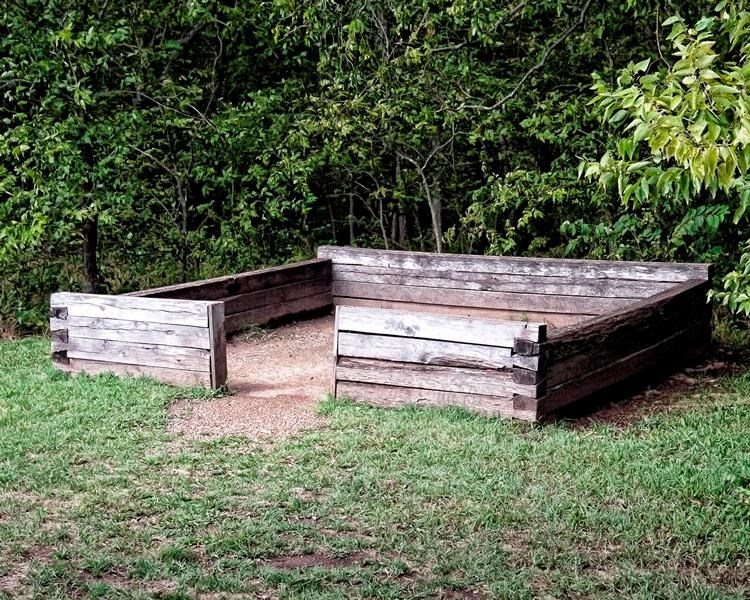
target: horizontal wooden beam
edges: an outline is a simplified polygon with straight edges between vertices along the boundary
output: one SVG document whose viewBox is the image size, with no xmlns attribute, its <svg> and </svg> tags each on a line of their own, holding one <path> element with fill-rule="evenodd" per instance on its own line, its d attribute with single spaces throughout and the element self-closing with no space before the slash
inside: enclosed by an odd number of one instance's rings
<svg viewBox="0 0 750 600">
<path fill-rule="evenodd" d="M 341 331 L 408 337 L 512 348 L 515 337 L 538 341 L 546 339 L 546 328 L 545 324 L 494 320 L 393 310 L 387 309 L 340 306 L 338 310 L 338 326 Z"/>
<path fill-rule="evenodd" d="M 177 298 L 196 300 L 221 300 L 228 297 L 253 292 L 300 281 L 324 277 L 331 278 L 331 262 L 326 259 L 314 259 L 296 263 L 198 281 L 137 291 L 125 295 L 144 297 Z"/>
<path fill-rule="evenodd" d="M 498 321 L 532 322 L 546 325 L 550 328 L 566 326 L 584 321 L 595 315 L 581 315 L 546 313 L 481 308 L 475 307 L 462 307 L 437 304 L 426 304 L 355 298 L 338 297 L 334 296 L 333 300 L 334 306 L 346 306 L 395 310 L 424 314 L 446 315 Z"/>
<path fill-rule="evenodd" d="M 640 377 L 645 379 L 655 370 L 667 370 L 701 355 L 709 347 L 711 336 L 710 323 L 697 323 L 634 353 L 549 389 L 546 395 L 540 398 L 538 405 L 539 416 L 551 413 L 593 394 L 629 380 Z"/>
<path fill-rule="evenodd" d="M 514 417 L 513 400 L 509 397 L 489 396 L 457 392 L 433 390 L 410 387 L 381 385 L 369 383 L 339 382 L 337 396 L 381 407 L 401 407 L 411 405 L 434 407 L 455 406 L 487 416 L 497 416 Z"/>
<path fill-rule="evenodd" d="M 580 278 L 608 278 L 653 281 L 680 282 L 695 278 L 709 279 L 712 267 L 707 264 L 606 261 L 463 255 L 377 250 L 347 247 L 323 246 L 318 249 L 318 258 L 329 259 L 335 264 L 345 264 L 377 267 L 433 271 L 463 271 L 475 273 L 506 273 L 515 275 L 556 276 L 570 276 Z"/>
<path fill-rule="evenodd" d="M 53 333 L 59 330 L 65 330 L 72 337 L 119 341 L 124 342 L 134 342 L 193 348 L 210 349 L 210 343 L 208 328 L 181 325 L 91 317 L 69 317 L 64 320 L 54 318 L 50 320 L 50 328 Z"/>
<path fill-rule="evenodd" d="M 74 337 L 70 337 L 66 343 L 52 341 L 52 351 L 66 350 L 68 358 L 77 358 L 102 362 L 111 362 L 136 365 L 192 370 L 209 372 L 210 366 L 210 350 L 195 348 L 187 348 L 154 344 L 149 344 Z"/>
<path fill-rule="evenodd" d="M 576 353 L 580 350 L 595 346 L 622 329 L 637 328 L 646 323 L 697 305 L 706 305 L 710 282 L 702 280 L 690 280 L 651 297 L 636 302 L 627 308 L 615 311 L 602 316 L 590 319 L 580 325 L 557 329 L 550 333 L 547 345 L 552 353 L 551 359 L 556 359 Z"/>
<path fill-rule="evenodd" d="M 93 360 L 88 360 L 77 358 L 70 358 L 67 364 L 56 364 L 55 366 L 61 370 L 75 374 L 81 374 L 85 373 L 91 375 L 104 374 L 108 373 L 120 376 L 147 376 L 173 385 L 186 386 L 198 386 L 207 388 L 211 387 L 211 377 L 208 371 L 196 371 L 139 365 L 123 364 Z"/>
<path fill-rule="evenodd" d="M 510 348 L 405 337 L 366 334 L 342 331 L 338 334 L 338 354 L 344 357 L 377 359 L 407 363 L 464 367 L 471 368 L 511 369 L 514 363 Z"/>
<path fill-rule="evenodd" d="M 342 264 L 333 264 L 333 280 L 374 284 L 383 284 L 468 290 L 566 296 L 583 296 L 588 297 L 637 299 L 647 297 L 673 286 L 670 282 L 597 278 L 582 279 L 576 276 L 555 276 L 517 275 L 502 273 L 480 273 L 460 271 L 431 271 L 376 267 Z"/>
<path fill-rule="evenodd" d="M 601 367 L 668 337 L 679 331 L 700 323 L 710 324 L 711 308 L 706 302 L 673 313 L 657 314 L 651 320 L 643 321 L 632 327 L 622 327 L 593 344 L 573 354 L 568 354 L 572 346 L 555 349 L 554 343 L 547 347 L 546 352 L 554 356 L 547 374 L 548 386 L 554 386 Z"/>
<path fill-rule="evenodd" d="M 208 327 L 207 307 L 205 303 L 184 300 L 130 297 L 60 292 L 51 295 L 50 305 L 57 307 L 67 307 L 68 317 L 91 317 L 155 323 L 163 323 L 201 327 Z"/>
<path fill-rule="evenodd" d="M 272 287 L 254 292 L 235 295 L 223 299 L 226 316 L 249 311 L 266 306 L 279 304 L 311 296 L 316 296 L 326 293 L 330 294 L 331 286 L 330 278 L 321 277 L 314 279 L 309 279 Z"/>
<path fill-rule="evenodd" d="M 578 296 L 550 295 L 531 293 L 500 292 L 428 287 L 342 281 L 334 280 L 332 286 L 333 295 L 337 297 L 358 298 L 428 304 L 444 304 L 454 306 L 562 314 L 600 314 L 632 304 L 633 300 L 626 298 L 606 298 Z"/>
<path fill-rule="evenodd" d="M 300 317 L 313 312 L 321 311 L 332 306 L 330 291 L 312 296 L 308 296 L 276 304 L 269 305 L 230 315 L 225 318 L 226 333 L 230 334 L 251 326 L 263 326 L 278 320 Z"/>
<path fill-rule="evenodd" d="M 388 362 L 368 359 L 352 359 L 340 356 L 336 369 L 337 390 L 340 382 L 345 381 L 427 389 L 494 396 L 512 396 L 514 393 L 536 398 L 544 394 L 544 385 L 521 385 L 512 381 L 512 374 L 495 370 L 488 370 Z"/>
</svg>

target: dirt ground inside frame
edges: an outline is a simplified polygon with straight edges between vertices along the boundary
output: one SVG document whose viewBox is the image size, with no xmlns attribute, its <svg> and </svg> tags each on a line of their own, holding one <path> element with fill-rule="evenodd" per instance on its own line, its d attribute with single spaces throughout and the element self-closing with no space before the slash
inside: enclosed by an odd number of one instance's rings
<svg viewBox="0 0 750 600">
<path fill-rule="evenodd" d="M 326 419 L 315 413 L 315 405 L 331 390 L 333 330 L 333 316 L 327 316 L 298 322 L 267 330 L 243 333 L 231 338 L 227 345 L 227 356 L 230 394 L 202 402 L 180 400 L 170 407 L 170 431 L 198 438 L 213 438 L 231 435 L 241 435 L 253 438 L 287 436 L 306 429 L 317 428 L 326 425 Z"/>
<path fill-rule="evenodd" d="M 169 430 L 193 438 L 209 439 L 231 435 L 245 436 L 254 439 L 293 435 L 301 431 L 325 426 L 328 420 L 315 412 L 316 405 L 330 391 L 332 375 L 333 316 L 325 316 L 268 329 L 242 333 L 229 340 L 227 351 L 230 393 L 207 401 L 181 400 L 170 406 Z M 622 428 L 656 413 L 689 409 L 702 401 L 701 396 L 719 381 L 720 376 L 735 373 L 742 368 L 735 356 L 714 352 L 699 362 L 645 388 L 618 394 L 616 388 L 610 397 L 599 398 L 593 406 L 579 406 L 558 417 L 576 427 L 586 427 L 600 422 Z"/>
</svg>

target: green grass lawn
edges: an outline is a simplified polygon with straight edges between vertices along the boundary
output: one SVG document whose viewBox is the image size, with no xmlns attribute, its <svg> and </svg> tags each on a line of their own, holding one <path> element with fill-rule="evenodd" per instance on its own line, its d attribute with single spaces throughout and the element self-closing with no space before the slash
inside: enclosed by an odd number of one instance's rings
<svg viewBox="0 0 750 600">
<path fill-rule="evenodd" d="M 259 444 L 236 438 L 208 442 L 188 440 L 165 433 L 166 405 L 183 392 L 145 380 L 120 380 L 110 377 L 70 379 L 49 366 L 47 342 L 37 340 L 0 343 L 0 597 L 205 598 L 438 598 L 641 597 L 686 598 L 747 597 L 750 593 L 750 376 L 736 378 L 704 392 L 698 407 L 646 419 L 622 430 L 602 425 L 575 429 L 563 424 L 539 426 L 476 417 L 454 410 L 383 410 L 327 401 L 320 408 L 331 416 L 331 427 L 295 438 Z"/>
</svg>

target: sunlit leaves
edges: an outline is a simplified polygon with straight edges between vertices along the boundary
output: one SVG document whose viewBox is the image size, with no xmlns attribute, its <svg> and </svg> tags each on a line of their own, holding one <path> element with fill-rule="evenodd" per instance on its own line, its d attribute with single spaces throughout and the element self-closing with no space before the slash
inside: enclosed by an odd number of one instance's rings
<svg viewBox="0 0 750 600">
<path fill-rule="evenodd" d="M 679 14 L 667 19 L 662 26 L 672 28 L 666 38 L 672 47 L 673 63 L 655 65 L 646 60 L 628 65 L 618 78 L 616 87 L 610 88 L 601 77 L 595 75 L 594 100 L 603 122 L 619 132 L 614 154 L 606 152 L 600 160 L 581 165 L 580 175 L 597 180 L 605 188 L 615 187 L 623 202 L 633 208 L 646 207 L 655 211 L 682 211 L 684 216 L 672 232 L 671 243 L 676 247 L 684 246 L 687 239 L 714 238 L 722 226 L 732 222 L 735 226 L 745 217 L 748 203 L 747 175 L 750 169 L 750 26 L 745 1 L 731 3 L 719 2 L 714 15 L 704 17 L 691 26 Z M 732 310 L 745 310 L 739 297 L 750 289 L 750 278 L 744 279 L 734 271 L 726 281 L 732 281 L 722 299 Z M 745 292 L 738 291 L 743 284 Z"/>
</svg>

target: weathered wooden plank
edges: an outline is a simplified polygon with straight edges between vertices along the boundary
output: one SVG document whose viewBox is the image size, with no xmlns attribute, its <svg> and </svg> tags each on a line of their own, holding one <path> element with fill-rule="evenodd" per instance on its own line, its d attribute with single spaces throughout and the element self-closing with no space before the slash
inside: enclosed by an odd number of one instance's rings
<svg viewBox="0 0 750 600">
<path fill-rule="evenodd" d="M 169 324 L 90 317 L 74 317 L 70 316 L 66 319 L 50 319 L 50 325 L 51 331 L 66 330 L 71 337 L 99 339 L 127 342 L 135 342 L 173 346 L 210 349 L 210 341 L 207 328 Z"/>
<path fill-rule="evenodd" d="M 51 295 L 51 305 L 68 307 L 68 317 L 90 317 L 173 324 L 201 327 L 207 327 L 208 321 L 206 303 L 197 301 L 115 296 L 61 292 Z"/>
<path fill-rule="evenodd" d="M 544 340 L 546 335 L 546 328 L 544 324 L 493 320 L 444 315 L 429 314 L 385 309 L 342 306 L 339 309 L 339 327 L 341 331 L 347 331 L 373 334 L 390 335 L 457 342 L 490 346 L 512 347 L 515 338 L 523 338 L 538 342 Z"/>
<path fill-rule="evenodd" d="M 337 389 L 341 381 L 346 381 L 408 387 L 494 396 L 507 396 L 519 394 L 531 397 L 538 397 L 544 393 L 543 385 L 522 385 L 512 382 L 512 373 L 496 370 L 474 369 L 390 362 L 367 359 L 351 359 L 339 355 L 336 371 Z"/>
<path fill-rule="evenodd" d="M 225 330 L 229 334 L 250 326 L 262 326 L 276 320 L 290 318 L 321 310 L 332 306 L 330 292 L 316 295 L 304 297 L 275 305 L 265 306 L 225 317 Z"/>
<path fill-rule="evenodd" d="M 581 352 L 585 352 L 588 348 L 596 346 L 623 329 L 627 331 L 651 320 L 663 318 L 671 313 L 693 306 L 705 303 L 710 283 L 702 280 L 689 280 L 651 297 L 637 301 L 625 308 L 603 315 L 589 318 L 582 322 L 553 329 L 548 338 L 546 348 L 555 355 L 550 355 L 551 360 L 557 360 Z M 520 355 L 537 355 L 542 351 L 542 345 L 518 338 L 514 346 L 514 352 Z"/>
<path fill-rule="evenodd" d="M 457 406 L 487 416 L 493 416 L 514 417 L 513 398 L 414 388 L 350 382 L 338 382 L 338 396 L 380 407 L 397 407 L 413 404 L 420 406 L 437 407 Z"/>
<path fill-rule="evenodd" d="M 476 307 L 461 307 L 438 304 L 425 304 L 356 298 L 337 297 L 333 296 L 333 302 L 335 306 L 348 306 L 398 310 L 423 314 L 447 315 L 458 316 L 500 321 L 529 322 L 544 324 L 550 327 L 561 327 L 585 321 L 594 315 L 585 315 L 563 314 L 480 308 Z"/>
<path fill-rule="evenodd" d="M 67 343 L 63 344 L 52 341 L 53 351 L 66 350 L 69 358 L 77 358 L 105 362 L 112 362 L 136 365 L 149 366 L 210 372 L 210 351 L 196 348 L 186 348 L 129 342 L 70 337 Z"/>
<path fill-rule="evenodd" d="M 512 372 L 512 379 L 514 383 L 526 385 L 533 385 L 542 383 L 544 381 L 546 384 L 546 372 L 532 369 L 528 369 L 514 368 Z"/>
<path fill-rule="evenodd" d="M 539 399 L 537 411 L 540 417 L 555 411 L 593 394 L 637 377 L 646 378 L 655 370 L 665 370 L 697 357 L 709 347 L 711 337 L 710 324 L 701 322 L 693 325 L 632 354 L 607 364 L 602 367 L 549 389 L 547 394 Z"/>
<path fill-rule="evenodd" d="M 403 337 L 364 334 L 341 331 L 338 337 L 338 355 L 354 358 L 367 358 L 409 363 L 414 363 L 449 366 L 458 366 L 470 368 L 511 369 L 514 363 L 510 348 Z"/>
<path fill-rule="evenodd" d="M 704 302 L 700 304 L 674 313 L 658 314 L 629 328 L 622 327 L 601 339 L 598 343 L 573 354 L 562 356 L 571 347 L 563 348 L 551 362 L 547 374 L 548 386 L 554 386 L 596 369 L 655 343 L 681 330 L 699 323 L 710 323 L 711 307 Z M 552 356 L 556 356 L 553 342 L 545 351 Z"/>
<path fill-rule="evenodd" d="M 51 331 L 51 338 L 53 342 L 67 343 L 69 338 L 69 331 L 66 329 L 59 328 Z"/>
<path fill-rule="evenodd" d="M 342 264 L 334 264 L 333 269 L 333 277 L 335 281 L 342 281 L 375 284 L 387 284 L 485 291 L 595 297 L 640 299 L 652 295 L 673 286 L 673 283 L 651 281 L 599 278 L 584 279 L 573 276 L 564 277 L 463 272 L 393 269 Z"/>
<path fill-rule="evenodd" d="M 109 373 L 121 376 L 147 376 L 166 383 L 181 386 L 200 386 L 208 388 L 211 384 L 209 372 L 153 367 L 141 365 L 124 364 L 75 358 L 71 358 L 67 365 L 55 364 L 58 369 L 75 374 L 85 373 L 91 375 Z"/>
<path fill-rule="evenodd" d="M 334 397 L 336 397 L 337 391 L 336 368 L 338 361 L 338 348 L 340 332 L 339 333 L 340 313 L 340 308 L 335 308 L 334 325 L 334 330 L 333 341 L 332 358 L 331 381 L 331 392 Z"/>
<path fill-rule="evenodd" d="M 591 319 L 579 326 L 557 329 L 549 335 L 547 347 L 550 352 L 550 360 L 557 360 L 599 344 L 622 329 L 637 328 L 648 322 L 661 319 L 669 315 L 687 308 L 705 305 L 710 282 L 701 280 L 690 280 L 647 299 L 641 300 L 626 308 L 600 317 Z"/>
<path fill-rule="evenodd" d="M 223 387 L 227 384 L 228 375 L 226 349 L 226 335 L 224 325 L 224 306 L 222 302 L 217 302 L 208 307 L 208 324 L 209 336 L 211 341 L 210 358 L 211 387 L 217 389 Z"/>
<path fill-rule="evenodd" d="M 593 298 L 589 297 L 482 291 L 445 288 L 437 290 L 433 287 L 425 287 L 383 284 L 373 284 L 335 280 L 332 285 L 333 295 L 337 297 L 359 298 L 428 304 L 437 303 L 458 306 L 565 314 L 601 314 L 630 305 L 634 300 L 625 298 Z"/>
<path fill-rule="evenodd" d="M 477 273 L 506 273 L 518 275 L 542 275 L 571 276 L 581 278 L 619 278 L 635 280 L 680 282 L 695 278 L 709 279 L 711 267 L 707 264 L 605 261 L 562 259 L 459 255 L 377 250 L 346 247 L 323 246 L 318 249 L 318 258 L 331 259 L 334 264 L 349 264 L 375 267 L 440 271 L 465 271 Z"/>
<path fill-rule="evenodd" d="M 199 300 L 219 300 L 227 297 L 256 291 L 300 281 L 322 277 L 331 277 L 331 262 L 326 259 L 314 259 L 296 263 L 187 283 L 132 292 L 126 295 L 144 297 L 177 298 Z"/>
<path fill-rule="evenodd" d="M 287 302 L 309 296 L 315 296 L 331 292 L 331 283 L 330 278 L 321 277 L 316 279 L 306 280 L 278 286 L 250 293 L 245 293 L 223 299 L 226 316 L 248 311 L 265 306 Z"/>
</svg>

